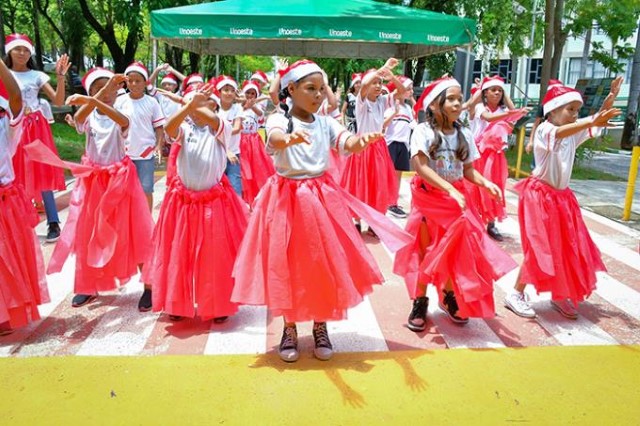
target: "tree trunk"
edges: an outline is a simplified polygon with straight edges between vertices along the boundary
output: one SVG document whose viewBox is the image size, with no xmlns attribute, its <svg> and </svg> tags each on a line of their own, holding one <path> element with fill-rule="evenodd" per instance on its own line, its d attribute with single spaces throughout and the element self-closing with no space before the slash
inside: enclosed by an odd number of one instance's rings
<svg viewBox="0 0 640 426">
<path fill-rule="evenodd" d="M 637 123 L 638 105 L 640 101 L 640 25 L 639 23 L 635 52 L 633 61 L 627 109 L 627 114 L 625 118 L 625 122 L 621 140 L 621 149 L 630 149 L 634 143 L 638 143 L 638 140 L 633 140 L 634 134 L 637 138 Z"/>
<path fill-rule="evenodd" d="M 551 68 L 550 78 L 559 78 L 559 73 L 560 63 L 562 58 L 563 50 L 568 33 L 562 30 L 562 19 L 564 15 L 564 0 L 556 0 L 556 3 L 554 13 L 554 40 L 553 38 L 554 46 Z"/>
<path fill-rule="evenodd" d="M 414 79 L 413 79 L 415 87 L 419 87 L 422 83 L 425 69 L 426 65 L 426 57 L 421 57 L 417 59 L 417 61 L 415 71 Z"/>
<path fill-rule="evenodd" d="M 0 56 L 4 57 L 6 53 L 4 48 L 5 44 L 4 27 L 4 19 L 1 7 L 0 9 Z"/>
<path fill-rule="evenodd" d="M 195 73 L 199 72 L 199 65 L 200 55 L 196 53 L 193 52 L 189 52 L 189 56 L 191 73 Z"/>
<path fill-rule="evenodd" d="M 554 0 L 545 0 L 545 30 L 543 54 L 543 61 L 541 73 L 540 92 L 540 99 L 546 91 L 548 82 L 551 77 L 554 44 L 555 2 Z"/>
<path fill-rule="evenodd" d="M 404 75 L 414 81 L 413 68 L 414 64 L 414 60 L 412 59 L 408 59 L 404 61 L 403 74 Z"/>
<path fill-rule="evenodd" d="M 40 70 L 43 70 L 42 51 L 42 46 L 40 34 L 39 22 L 38 9 L 37 4 L 38 0 L 33 0 L 32 3 L 33 23 L 34 27 L 34 37 L 36 56 L 36 62 Z"/>
<path fill-rule="evenodd" d="M 584 79 L 586 76 L 587 67 L 589 58 L 591 44 L 592 32 L 592 25 L 587 31 L 585 35 L 585 39 L 584 43 L 583 52 L 580 65 L 579 79 Z"/>
</svg>

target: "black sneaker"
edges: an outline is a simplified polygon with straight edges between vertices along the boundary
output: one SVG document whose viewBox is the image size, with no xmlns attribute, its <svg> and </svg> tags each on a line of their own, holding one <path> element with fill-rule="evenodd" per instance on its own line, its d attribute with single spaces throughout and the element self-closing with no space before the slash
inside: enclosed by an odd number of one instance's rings
<svg viewBox="0 0 640 426">
<path fill-rule="evenodd" d="M 314 354 L 317 359 L 325 361 L 330 359 L 333 354 L 333 350 L 332 345 L 329 338 L 327 329 L 326 322 L 321 322 L 317 323 L 314 323 L 313 330 L 312 332 L 315 344 L 314 350 Z"/>
<path fill-rule="evenodd" d="M 464 324 L 468 323 L 469 319 L 457 315 L 459 308 L 453 291 L 443 290 L 444 295 L 443 302 L 439 303 L 439 307 L 448 314 L 451 321 L 457 324 Z"/>
<path fill-rule="evenodd" d="M 215 317 L 213 321 L 214 323 L 219 324 L 223 323 L 227 321 L 229 317 L 227 316 L 222 316 L 220 317 Z"/>
<path fill-rule="evenodd" d="M 490 237 L 496 241 L 501 242 L 505 239 L 504 238 L 500 232 L 498 230 L 494 222 L 492 222 L 487 225 L 487 232 Z"/>
<path fill-rule="evenodd" d="M 413 305 L 412 310 L 408 318 L 407 326 L 411 331 L 418 332 L 423 332 L 426 328 L 426 321 L 428 305 L 429 301 L 428 297 L 422 296 L 424 297 L 418 297 L 413 301 Z"/>
<path fill-rule="evenodd" d="M 294 324 L 294 326 L 285 326 L 279 348 L 279 355 L 282 360 L 286 362 L 293 362 L 297 361 L 299 356 L 298 347 L 297 329 Z"/>
<path fill-rule="evenodd" d="M 174 322 L 178 322 L 183 320 L 184 318 L 183 316 L 175 315 L 169 315 L 169 319 Z"/>
<path fill-rule="evenodd" d="M 147 288 L 145 288 L 141 297 L 138 304 L 138 310 L 141 312 L 147 312 L 151 310 L 152 308 L 152 290 Z"/>
<path fill-rule="evenodd" d="M 57 241 L 60 237 L 60 228 L 59 223 L 49 223 L 47 233 L 45 241 L 49 243 Z"/>
<path fill-rule="evenodd" d="M 388 210 L 391 215 L 397 218 L 406 218 L 407 214 L 402 208 L 397 205 L 393 205 L 393 206 L 388 207 Z"/>
<path fill-rule="evenodd" d="M 361 224 L 359 223 L 355 223 L 355 227 L 359 234 L 360 232 L 361 234 Z"/>
<path fill-rule="evenodd" d="M 72 307 L 80 307 L 85 305 L 91 302 L 97 298 L 97 295 L 76 294 L 73 298 L 72 301 Z"/>
</svg>

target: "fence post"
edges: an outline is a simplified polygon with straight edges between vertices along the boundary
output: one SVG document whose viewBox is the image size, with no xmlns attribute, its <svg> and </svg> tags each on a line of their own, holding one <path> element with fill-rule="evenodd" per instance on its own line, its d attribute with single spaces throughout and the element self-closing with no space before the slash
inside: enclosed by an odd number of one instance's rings
<svg viewBox="0 0 640 426">
<path fill-rule="evenodd" d="M 625 204 L 623 214 L 623 220 L 627 222 L 630 218 L 633 198 L 634 194 L 639 162 L 640 158 L 640 146 L 634 146 L 632 152 L 631 164 L 629 171 L 627 187 L 625 199 Z"/>
</svg>

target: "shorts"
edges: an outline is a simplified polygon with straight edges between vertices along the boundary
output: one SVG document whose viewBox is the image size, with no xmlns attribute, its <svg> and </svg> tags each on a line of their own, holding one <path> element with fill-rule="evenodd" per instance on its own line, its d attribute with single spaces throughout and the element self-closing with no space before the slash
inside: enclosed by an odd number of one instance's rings
<svg viewBox="0 0 640 426">
<path fill-rule="evenodd" d="M 139 179 L 145 194 L 149 194 L 153 193 L 154 184 L 155 158 L 150 159 L 132 160 L 136 168 Z"/>
<path fill-rule="evenodd" d="M 409 151 L 406 144 L 402 142 L 391 142 L 388 146 L 389 153 L 393 163 L 395 171 L 410 171 L 410 158 Z"/>
</svg>

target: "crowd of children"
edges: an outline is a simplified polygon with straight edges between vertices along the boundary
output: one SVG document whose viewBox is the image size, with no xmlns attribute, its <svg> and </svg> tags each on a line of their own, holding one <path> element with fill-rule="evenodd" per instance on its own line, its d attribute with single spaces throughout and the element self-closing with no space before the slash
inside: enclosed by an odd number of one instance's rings
<svg viewBox="0 0 640 426">
<path fill-rule="evenodd" d="M 44 201 L 48 225 L 47 241 L 58 241 L 46 271 L 59 272 L 71 253 L 76 256 L 73 307 L 87 305 L 102 292 L 117 289 L 140 271 L 144 289 L 137 309 L 167 313 L 174 322 L 186 317 L 223 322 L 238 312 L 238 305 L 266 305 L 274 316 L 283 316 L 283 333 L 278 352 L 285 362 L 299 359 L 296 322 L 313 321 L 314 356 L 327 361 L 334 354 L 326 322 L 340 320 L 384 279 L 360 233 L 362 220 L 368 225 L 368 232 L 396 253 L 393 271 L 404 278 L 412 304 L 406 326 L 415 333 L 427 329 L 427 285 L 436 286 L 439 306 L 455 324 L 467 323 L 470 317 L 492 318 L 495 314 L 493 283 L 518 265 L 493 241 L 504 239 L 494 224 L 505 217 L 504 194 L 506 181 L 505 138 L 513 122 L 529 111 L 514 108 L 499 77 L 486 77 L 466 103 L 459 83 L 447 75 L 427 85 L 416 103 L 411 79 L 393 73 L 398 61 L 392 57 L 380 68 L 353 75 L 343 107 L 322 69 L 312 61 L 281 62 L 267 95 L 268 76 L 259 70 L 241 85 L 226 74 L 206 80 L 199 73 L 186 76 L 164 63 L 150 74 L 143 63 L 133 62 L 121 75 L 100 67 L 89 70 L 81 82 L 88 95 L 71 95 L 65 102 L 79 109 L 67 121 L 87 138 L 81 165 L 60 160 L 37 94 L 44 92 L 56 106 L 65 103 L 64 77 L 71 65 L 65 55 L 56 63 L 57 88 L 51 87 L 48 76 L 34 68 L 32 43 L 26 35 L 7 36 L 6 57 L 0 69 L 0 336 L 39 318 L 37 306 L 48 301 L 43 259 L 34 229 L 38 221 L 34 202 Z M 551 292 L 551 305 L 567 318 L 577 318 L 577 305 L 595 289 L 595 272 L 606 269 L 582 219 L 577 201 L 568 186 L 576 148 L 621 112 L 612 106 L 621 84 L 617 78 L 601 110 L 594 117 L 576 118 L 582 100 L 578 92 L 556 82 L 544 97 L 542 122 L 536 127 L 532 142 L 536 165 L 531 177 L 518 183 L 520 224 L 524 257 L 514 292 L 506 297 L 504 305 L 523 318 L 536 316 L 522 290 L 529 283 L 539 292 Z M 62 168 L 69 168 L 77 178 L 71 197 L 68 218 L 61 231 L 52 191 L 65 188 Z M 156 224 L 152 219 L 154 172 L 162 157 L 167 157 L 167 188 Z M 415 170 L 411 185 L 411 206 L 408 215 L 398 202 L 402 173 Z M 404 231 L 384 215 L 408 219 Z M 278 110 L 267 117 L 266 106 L 271 96 Z M 462 113 L 469 113 L 471 129 L 460 123 Z M 265 141 L 257 130 L 266 124 Z M 418 111 L 426 120 L 418 124 Z"/>
</svg>

